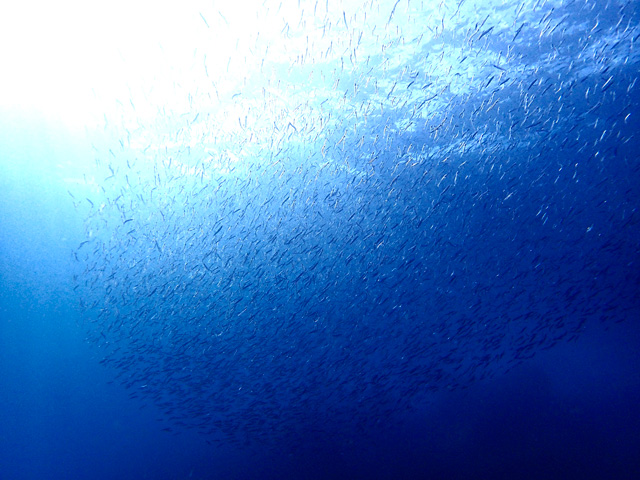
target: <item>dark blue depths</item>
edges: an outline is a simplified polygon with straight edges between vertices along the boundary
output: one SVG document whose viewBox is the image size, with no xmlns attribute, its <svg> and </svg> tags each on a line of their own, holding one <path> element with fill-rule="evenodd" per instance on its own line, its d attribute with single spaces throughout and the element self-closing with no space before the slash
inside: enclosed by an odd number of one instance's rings
<svg viewBox="0 0 640 480">
<path fill-rule="evenodd" d="M 273 123 L 264 143 L 264 131 L 240 118 L 240 132 L 222 134 L 212 143 L 131 146 L 124 140 L 130 132 L 114 127 L 95 146 L 94 182 L 70 188 L 49 184 L 46 168 L 32 175 L 6 168 L 7 201 L 2 205 L 3 357 L 2 467 L 13 478 L 629 478 L 640 474 L 638 350 L 640 218 L 637 70 L 637 16 L 632 4 L 603 7 L 601 15 L 572 3 L 532 14 L 508 28 L 488 18 L 462 26 L 462 38 L 451 32 L 416 47 L 400 66 L 388 67 L 383 52 L 366 63 L 326 81 L 341 91 L 319 104 L 301 100 L 296 114 L 279 112 L 263 88 L 265 114 Z M 470 53 L 455 60 L 475 72 L 465 89 L 457 88 L 460 72 L 429 83 L 422 58 L 435 41 L 453 47 L 464 40 Z M 197 108 L 147 125 L 150 132 L 201 128 Z M 44 154 L 7 134 L 6 155 Z M 307 73 L 302 65 L 288 79 Z M 322 94 L 326 84 L 308 88 Z M 232 100 L 253 95 L 249 89 Z"/>
</svg>

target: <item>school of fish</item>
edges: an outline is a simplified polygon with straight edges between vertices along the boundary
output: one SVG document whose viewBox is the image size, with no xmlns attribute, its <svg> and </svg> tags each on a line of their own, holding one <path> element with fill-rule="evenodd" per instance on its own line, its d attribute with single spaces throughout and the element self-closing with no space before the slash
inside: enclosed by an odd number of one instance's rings
<svg viewBox="0 0 640 480">
<path fill-rule="evenodd" d="M 173 423 L 232 441 L 264 442 L 369 429 L 394 414 L 422 406 L 433 393 L 458 388 L 510 369 L 539 351 L 578 337 L 590 321 L 616 322 L 638 311 L 640 240 L 638 136 L 639 13 L 633 1 L 538 0 L 522 2 L 375 0 L 353 5 L 325 0 L 285 7 L 268 1 L 243 15 L 263 26 L 237 38 L 221 63 L 219 36 L 234 33 L 233 14 L 213 8 L 194 13 L 210 41 L 194 47 L 193 84 L 175 85 L 171 109 L 154 96 L 120 99 L 135 123 L 105 119 L 104 137 L 95 143 L 95 178 L 92 189 L 68 191 L 77 208 L 85 213 L 85 239 L 74 252 L 78 267 L 76 282 L 89 339 L 133 396 L 158 405 Z"/>
</svg>

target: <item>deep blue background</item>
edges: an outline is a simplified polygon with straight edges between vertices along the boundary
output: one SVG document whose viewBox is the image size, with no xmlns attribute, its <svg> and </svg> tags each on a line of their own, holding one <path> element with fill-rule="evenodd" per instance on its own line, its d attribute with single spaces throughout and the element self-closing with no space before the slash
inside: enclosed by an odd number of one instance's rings
<svg viewBox="0 0 640 480">
<path fill-rule="evenodd" d="M 204 436 L 172 426 L 154 405 L 128 397 L 126 390 L 112 380 L 114 372 L 99 364 L 100 349 L 85 342 L 77 305 L 70 294 L 70 253 L 81 224 L 59 204 L 65 193 L 49 182 L 60 152 L 82 155 L 82 149 L 43 122 L 14 115 L 3 126 L 4 154 L 25 162 L 30 158 L 43 158 L 38 171 L 2 165 L 0 214 L 1 279 L 0 304 L 0 479 L 65 479 L 293 478 L 636 478 L 640 473 L 640 415 L 640 331 L 636 309 L 616 323 L 602 325 L 594 318 L 574 342 L 558 344 L 505 373 L 469 384 L 467 388 L 434 393 L 429 404 L 406 416 L 404 422 L 381 420 L 379 430 L 353 434 L 346 443 L 311 442 L 295 455 L 210 445 Z"/>
<path fill-rule="evenodd" d="M 51 312 L 46 304 L 28 313 L 7 308 L 7 302 L 19 303 L 20 299 L 4 296 L 1 355 L 1 466 L 4 478 L 99 478 L 302 478 L 514 478 L 635 478 L 639 471 L 640 423 L 637 413 L 639 401 L 640 331 L 629 321 L 606 330 L 595 326 L 572 344 L 562 344 L 543 352 L 505 375 L 475 383 L 465 390 L 437 394 L 432 402 L 403 425 L 383 425 L 377 436 L 353 437 L 350 445 L 307 444 L 308 453 L 298 457 L 267 455 L 261 458 L 252 452 L 225 451 L 207 444 L 204 437 L 186 430 L 175 434 L 160 430 L 169 424 L 155 420 L 163 416 L 155 407 L 130 400 L 122 387 L 108 383 L 109 375 L 97 361 L 96 353 L 74 328 L 72 311 Z"/>
<path fill-rule="evenodd" d="M 640 314 L 638 213 L 638 102 L 633 88 L 639 72 L 632 56 L 628 65 L 600 65 L 591 65 L 587 53 L 582 66 L 594 67 L 569 86 L 560 77 L 550 90 L 528 77 L 504 96 L 525 91 L 537 109 L 515 134 L 529 141 L 538 137 L 531 125 L 559 107 L 555 88 L 565 95 L 563 102 L 579 111 L 552 134 L 547 142 L 536 143 L 539 156 L 520 145 L 518 153 L 476 158 L 479 163 L 434 165 L 434 178 L 461 172 L 448 194 L 429 185 L 447 206 L 433 214 L 435 237 L 468 245 L 441 244 L 442 252 L 421 252 L 423 259 L 443 257 L 433 263 L 435 281 L 419 288 L 444 285 L 453 250 L 481 253 L 485 245 L 470 245 L 466 231 L 476 232 L 480 240 L 489 239 L 488 256 L 455 264 L 472 270 L 450 280 L 488 285 L 488 294 L 509 292 L 492 286 L 485 271 L 473 271 L 473 266 L 495 267 L 494 274 L 512 270 L 540 280 L 541 312 L 560 312 L 556 318 L 531 318 L 523 324 L 533 330 L 540 321 L 543 340 L 563 332 L 561 324 L 583 326 L 560 341 L 537 344 L 526 360 L 509 368 L 497 361 L 483 365 L 493 373 L 481 379 L 484 369 L 465 357 L 460 363 L 479 373 L 473 381 L 466 376 L 455 389 L 437 383 L 431 393 L 416 396 L 413 410 L 399 410 L 372 420 L 362 429 L 332 418 L 307 418 L 300 431 L 322 424 L 341 435 L 303 435 L 295 449 L 280 431 L 269 444 L 238 445 L 179 425 L 149 399 L 138 395 L 115 379 L 118 369 L 100 363 L 106 355 L 99 331 L 88 325 L 75 288 L 87 280 L 73 254 L 85 239 L 84 222 L 89 203 L 74 208 L 67 179 L 83 176 L 73 167 L 92 162 L 94 153 L 87 144 L 37 112 L 0 109 L 0 479 L 135 479 L 510 478 L 640 478 Z M 368 207 L 384 200 L 393 186 L 400 201 L 419 200 L 427 212 L 431 193 L 402 191 L 405 178 L 391 180 L 397 150 L 433 140 L 426 133 L 439 119 L 419 133 L 398 134 L 376 162 L 380 194 L 369 199 Z M 511 120 L 479 107 L 478 125 L 496 125 L 496 138 L 504 140 Z M 442 296 L 449 306 L 464 308 L 469 288 L 446 287 Z M 471 139 L 470 111 L 486 99 L 479 96 L 461 108 L 459 130 Z M 369 120 L 369 134 L 378 134 L 406 111 L 395 111 Z M 555 279 L 572 274 L 578 294 L 565 303 Z M 375 338 L 372 349 L 403 352 L 405 338 Z M 560 307 L 581 305 L 604 292 L 590 306 L 591 316 L 573 318 Z M 331 156 L 344 151 L 342 125 L 327 134 L 334 146 Z M 509 166 L 508 187 L 485 172 Z M 400 276 L 394 292 L 414 293 L 412 281 Z M 173 413 L 190 412 L 179 395 L 171 403 Z M 474 330 L 461 337 L 477 346 L 484 337 Z M 518 268 L 499 267 L 491 260 L 518 260 Z M 543 204 L 550 223 L 543 228 L 536 212 Z M 388 252 L 401 242 L 385 230 Z M 535 58 L 536 43 L 517 47 Z M 484 220 L 501 227 L 495 234 L 482 228 Z M 536 253 L 546 269 L 533 274 Z M 276 207 L 288 201 L 286 188 L 274 202 Z M 388 310 L 395 301 L 390 293 L 380 304 Z M 472 327 L 484 324 L 487 319 L 466 317 Z M 509 220 L 517 209 L 525 229 Z M 610 74 L 617 79 L 607 90 L 603 86 Z M 531 244 L 531 252 L 517 252 L 518 245 Z M 498 306 L 501 298 L 486 298 L 488 305 Z M 457 350 L 443 340 L 443 353 Z M 116 247 L 128 237 L 113 235 Z M 507 358 L 517 348 L 506 343 Z M 551 84 L 550 69 L 540 76 Z M 335 221 L 335 231 L 350 223 Z M 461 218 L 478 222 L 462 226 Z M 380 153 L 382 146 L 364 146 Z M 332 411 L 330 403 L 317 411 Z M 133 371 L 139 363 L 124 364 Z M 258 208 L 250 204 L 248 217 Z M 391 208 L 385 214 L 401 216 Z M 409 378 L 395 375 L 393 382 Z M 529 337 L 515 338 L 527 344 Z"/>
</svg>

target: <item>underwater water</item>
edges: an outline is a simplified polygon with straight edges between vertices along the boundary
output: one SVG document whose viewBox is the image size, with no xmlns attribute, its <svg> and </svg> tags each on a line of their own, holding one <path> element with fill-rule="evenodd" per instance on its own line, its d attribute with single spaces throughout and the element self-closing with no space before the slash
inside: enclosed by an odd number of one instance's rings
<svg viewBox="0 0 640 480">
<path fill-rule="evenodd" d="M 548 1 L 502 2 L 335 1 L 319 2 L 250 2 L 235 7 L 200 1 L 170 8 L 151 4 L 17 8 L 2 19 L 2 57 L 7 73 L 0 86 L 0 479 L 482 478 L 637 478 L 640 474 L 640 157 L 638 97 L 640 18 L 635 2 Z"/>
</svg>

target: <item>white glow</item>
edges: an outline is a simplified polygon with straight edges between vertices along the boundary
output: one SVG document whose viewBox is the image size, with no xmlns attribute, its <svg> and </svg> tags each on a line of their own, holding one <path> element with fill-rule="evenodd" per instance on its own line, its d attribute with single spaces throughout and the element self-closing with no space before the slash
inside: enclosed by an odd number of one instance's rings
<svg viewBox="0 0 640 480">
<path fill-rule="evenodd" d="M 381 93 L 369 94 L 372 101 L 382 103 L 405 67 L 418 68 L 425 83 L 432 83 L 436 93 L 447 87 L 456 95 L 468 94 L 475 78 L 483 75 L 482 69 L 503 61 L 508 49 L 498 55 L 468 41 L 473 28 L 500 11 L 500 22 L 492 21 L 494 35 L 517 28 L 527 18 L 532 25 L 545 14 L 531 2 L 504 4 L 503 0 L 461 2 L 457 0 L 434 1 L 352 0 L 270 2 L 261 0 L 208 1 L 153 1 L 117 0 L 106 2 L 71 0 L 6 1 L 0 12 L 0 106 L 37 111 L 75 132 L 112 122 L 131 131 L 131 141 L 142 146 L 169 144 L 162 136 L 186 126 L 160 125 L 152 139 L 144 131 L 157 120 L 199 113 L 200 127 L 194 120 L 187 145 L 225 136 L 244 135 L 247 116 L 258 139 L 263 131 L 271 139 L 276 119 L 286 126 L 297 106 L 310 102 L 316 116 L 323 114 L 318 104 L 328 99 L 325 109 L 338 110 L 344 91 L 354 85 L 333 86 L 336 79 L 348 77 L 349 70 L 360 70 L 357 82 L 365 84 L 374 76 Z M 524 71 L 530 67 L 514 58 L 510 59 L 509 73 Z M 440 107 L 436 99 L 420 113 L 426 118 Z M 368 73 L 368 58 L 378 56 L 375 74 Z M 561 1 L 547 0 L 547 9 Z M 427 95 L 424 90 L 415 90 L 414 96 Z M 468 56 L 476 61 L 461 61 Z"/>
<path fill-rule="evenodd" d="M 58 2 L 41 1 L 21 2 L 5 2 L 6 6 L 0 8 L 0 64 L 3 74 L 0 78 L 0 106 L 38 111 L 53 120 L 58 119 L 74 130 L 95 123 L 108 105 L 116 99 L 128 99 L 132 97 L 131 88 L 143 88 L 153 86 L 151 94 L 165 95 L 163 84 L 158 81 L 174 70 L 186 69 L 193 56 L 193 49 L 206 29 L 194 8 L 185 8 L 182 3 L 172 1 L 173 8 L 164 8 L 157 2 L 130 2 L 122 0 L 111 2 L 92 2 L 67 0 Z"/>
</svg>

